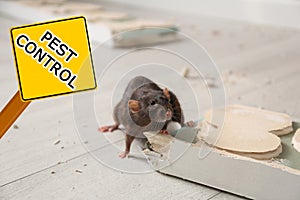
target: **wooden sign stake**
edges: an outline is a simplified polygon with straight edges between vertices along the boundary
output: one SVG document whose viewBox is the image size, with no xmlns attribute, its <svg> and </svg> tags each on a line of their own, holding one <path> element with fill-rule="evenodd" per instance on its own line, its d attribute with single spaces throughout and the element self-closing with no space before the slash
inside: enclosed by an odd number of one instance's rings
<svg viewBox="0 0 300 200">
<path fill-rule="evenodd" d="M 0 113 L 0 140 L 2 137 L 15 121 L 21 114 L 31 102 L 32 101 L 25 101 L 27 102 L 22 101 L 19 90 L 8 103 L 5 107 Z"/>
</svg>

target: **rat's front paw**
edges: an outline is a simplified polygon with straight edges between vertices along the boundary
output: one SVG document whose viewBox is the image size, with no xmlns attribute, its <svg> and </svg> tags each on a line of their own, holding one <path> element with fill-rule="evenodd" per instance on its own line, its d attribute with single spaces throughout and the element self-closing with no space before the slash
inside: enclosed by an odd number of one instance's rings
<svg viewBox="0 0 300 200">
<path fill-rule="evenodd" d="M 119 155 L 119 157 L 123 159 L 124 158 L 128 156 L 129 152 L 127 151 L 123 151 L 125 152 L 121 152 Z"/>
<path fill-rule="evenodd" d="M 193 121 L 189 121 L 185 124 L 189 127 L 195 127 L 196 125 L 197 124 Z"/>
<path fill-rule="evenodd" d="M 169 135 L 169 132 L 166 130 L 160 130 L 159 134 L 160 132 L 160 134 Z"/>
</svg>

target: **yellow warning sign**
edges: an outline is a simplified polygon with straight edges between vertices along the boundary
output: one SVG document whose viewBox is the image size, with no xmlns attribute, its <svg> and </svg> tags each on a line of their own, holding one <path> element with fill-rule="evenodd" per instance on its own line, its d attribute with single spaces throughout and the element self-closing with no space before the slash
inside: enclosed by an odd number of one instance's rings
<svg viewBox="0 0 300 200">
<path fill-rule="evenodd" d="M 21 96 L 24 101 L 71 93 L 81 91 L 88 90 L 96 88 L 96 84 L 90 46 L 85 17 L 75 17 L 71 18 L 35 24 L 11 28 L 11 36 L 17 71 Z"/>
</svg>

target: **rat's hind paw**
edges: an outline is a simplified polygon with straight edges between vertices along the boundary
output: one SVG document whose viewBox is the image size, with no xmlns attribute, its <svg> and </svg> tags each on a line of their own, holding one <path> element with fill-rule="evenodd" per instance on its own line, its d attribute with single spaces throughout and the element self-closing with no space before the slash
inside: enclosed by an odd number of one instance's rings
<svg viewBox="0 0 300 200">
<path fill-rule="evenodd" d="M 119 155 L 120 159 L 121 157 L 122 159 L 127 157 L 129 153 L 130 152 L 125 151 L 123 153 L 122 151 Z"/>
<path fill-rule="evenodd" d="M 159 134 L 160 132 L 160 134 L 169 135 L 169 132 L 166 130 L 160 130 Z"/>
<path fill-rule="evenodd" d="M 117 129 L 118 129 L 118 126 L 120 125 L 111 125 L 109 126 L 103 126 L 98 128 L 98 131 L 101 132 L 109 132 L 107 131 L 112 132 Z"/>
<path fill-rule="evenodd" d="M 104 127 L 99 127 L 98 130 L 100 132 L 108 132 L 109 131 L 109 127 L 107 126 L 102 126 Z"/>
</svg>

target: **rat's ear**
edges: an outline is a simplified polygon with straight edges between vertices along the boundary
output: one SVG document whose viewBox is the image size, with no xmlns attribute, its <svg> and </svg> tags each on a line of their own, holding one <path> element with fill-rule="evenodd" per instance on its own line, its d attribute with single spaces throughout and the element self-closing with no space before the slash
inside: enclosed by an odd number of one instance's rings
<svg viewBox="0 0 300 200">
<path fill-rule="evenodd" d="M 129 100 L 128 103 L 129 108 L 131 112 L 135 113 L 139 111 L 140 109 L 139 101 L 135 100 Z"/>
<path fill-rule="evenodd" d="M 169 101 L 170 99 L 170 94 L 168 89 L 166 87 L 163 91 L 164 95 L 166 96 Z"/>
</svg>

